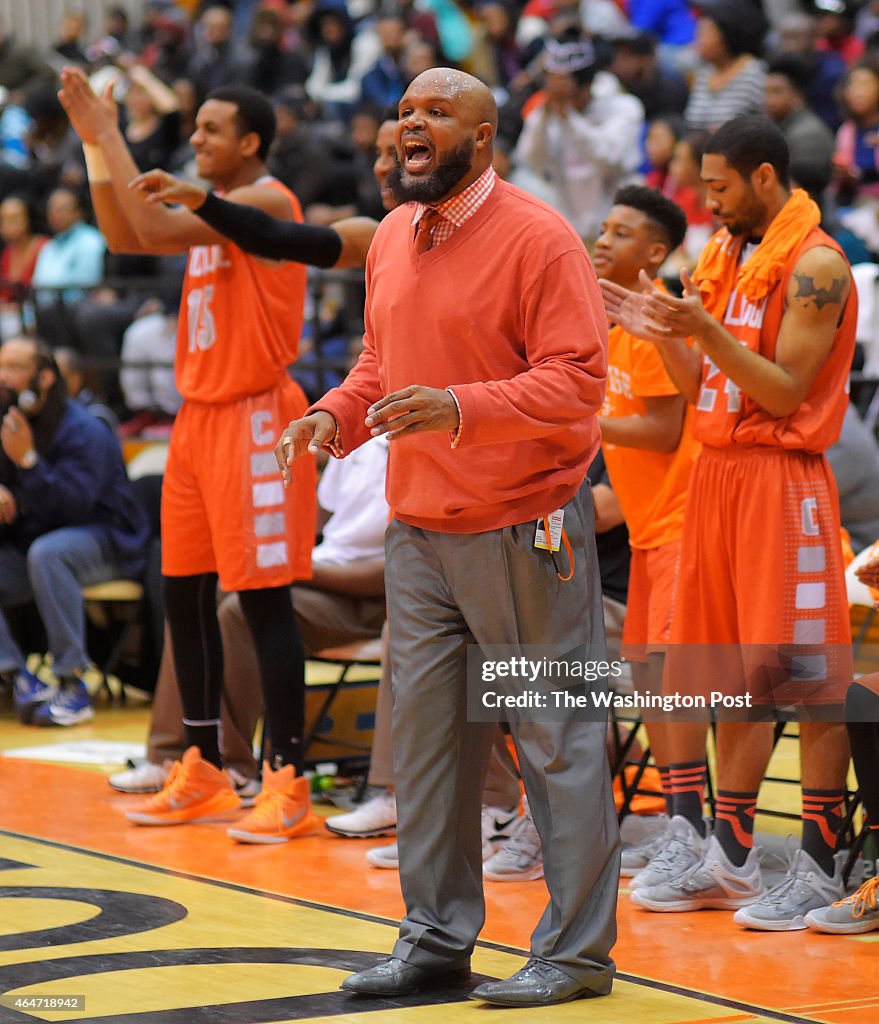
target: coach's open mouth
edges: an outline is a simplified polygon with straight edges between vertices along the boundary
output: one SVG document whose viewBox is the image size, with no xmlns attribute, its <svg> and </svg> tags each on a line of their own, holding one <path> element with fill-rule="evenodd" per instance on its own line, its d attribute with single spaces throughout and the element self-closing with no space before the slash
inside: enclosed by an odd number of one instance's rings
<svg viewBox="0 0 879 1024">
<path fill-rule="evenodd" d="M 407 172 L 418 174 L 422 173 L 432 165 L 434 157 L 432 148 L 428 142 L 421 138 L 409 138 L 403 140 L 403 165 Z"/>
</svg>

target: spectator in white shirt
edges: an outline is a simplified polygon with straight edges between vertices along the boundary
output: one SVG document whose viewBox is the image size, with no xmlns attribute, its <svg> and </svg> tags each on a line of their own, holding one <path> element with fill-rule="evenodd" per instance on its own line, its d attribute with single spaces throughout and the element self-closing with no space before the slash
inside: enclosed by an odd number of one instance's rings
<svg viewBox="0 0 879 1024">
<path fill-rule="evenodd" d="M 640 141 L 644 123 L 644 109 L 639 99 L 625 93 L 614 75 L 599 70 L 595 50 L 588 40 L 562 42 L 548 40 L 544 56 L 545 102 L 527 115 L 513 157 L 512 182 L 545 199 L 569 219 L 584 240 L 596 237 L 617 189 L 634 175 L 642 159 Z"/>
</svg>

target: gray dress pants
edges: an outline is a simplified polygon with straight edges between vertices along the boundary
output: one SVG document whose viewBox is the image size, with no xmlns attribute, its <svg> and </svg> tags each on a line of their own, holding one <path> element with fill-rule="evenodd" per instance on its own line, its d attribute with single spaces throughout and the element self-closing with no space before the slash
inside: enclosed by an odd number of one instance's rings
<svg viewBox="0 0 879 1024">
<path fill-rule="evenodd" d="M 469 956 L 484 921 L 480 827 L 480 795 L 496 724 L 466 720 L 466 669 L 468 644 L 559 644 L 571 649 L 580 644 L 604 645 L 602 602 L 595 549 L 593 503 L 586 483 L 565 508 L 565 525 L 575 558 L 575 576 L 561 583 L 548 553 L 534 548 L 535 521 L 477 534 L 437 533 L 392 521 L 386 537 L 386 574 L 394 696 L 393 729 L 401 884 L 407 910 L 393 956 L 430 969 L 462 963 Z M 572 713 L 566 720 L 510 722 L 531 812 L 542 841 L 550 900 L 532 936 L 531 951 L 599 994 L 609 992 L 615 968 L 609 953 L 617 937 L 615 917 L 619 872 L 619 836 L 605 746 L 605 724 L 581 720 Z"/>
</svg>

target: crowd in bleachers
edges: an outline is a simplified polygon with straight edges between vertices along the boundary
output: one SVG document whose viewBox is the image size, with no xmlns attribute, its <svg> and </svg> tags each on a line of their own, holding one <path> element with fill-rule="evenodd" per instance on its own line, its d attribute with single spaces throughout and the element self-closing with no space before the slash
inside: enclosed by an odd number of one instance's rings
<svg viewBox="0 0 879 1024">
<path fill-rule="evenodd" d="M 616 188 L 641 179 L 679 201 L 687 213 L 691 232 L 671 264 L 692 265 L 712 226 L 699 194 L 698 164 L 706 133 L 737 113 L 764 111 L 779 125 L 791 147 L 794 179 L 823 203 L 826 223 L 854 262 L 870 261 L 879 247 L 875 134 L 879 126 L 879 15 L 875 4 L 813 0 L 717 0 L 695 5 L 682 0 L 584 0 L 580 3 L 494 0 L 383 3 L 334 0 L 194 2 L 150 0 L 136 16 L 109 4 L 100 26 L 73 12 L 62 17 L 53 46 L 42 51 L 18 41 L 11 26 L 0 27 L 0 216 L 3 337 L 35 328 L 50 345 L 67 345 L 83 354 L 89 384 L 136 433 L 169 424 L 179 403 L 168 372 L 181 265 L 177 258 L 109 255 L 89 223 L 85 169 L 80 148 L 56 95 L 59 69 L 67 63 L 85 67 L 98 91 L 112 82 L 127 141 L 139 168 L 162 167 L 189 177 L 196 175 L 189 139 L 198 105 L 213 87 L 231 81 L 248 83 L 272 97 L 279 124 L 267 167 L 297 194 L 310 223 L 327 224 L 354 213 L 380 218 L 384 211 L 371 168 L 378 126 L 416 74 L 434 65 L 460 66 L 490 84 L 501 110 L 497 171 L 558 207 L 588 241 L 595 238 Z M 356 334 L 357 315 L 333 300 L 320 305 L 308 331 L 328 340 L 337 364 L 345 352 L 344 334 Z M 307 390 L 317 392 L 325 380 L 302 367 Z M 130 364 L 120 380 L 118 360 Z"/>
</svg>

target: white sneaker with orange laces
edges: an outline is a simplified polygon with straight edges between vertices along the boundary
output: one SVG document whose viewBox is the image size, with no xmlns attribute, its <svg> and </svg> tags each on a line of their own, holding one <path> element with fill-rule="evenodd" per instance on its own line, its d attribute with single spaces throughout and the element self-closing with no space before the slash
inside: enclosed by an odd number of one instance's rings
<svg viewBox="0 0 879 1024">
<path fill-rule="evenodd" d="M 132 823 L 141 825 L 162 826 L 217 820 L 240 807 L 240 801 L 227 774 L 202 758 L 198 747 L 192 746 L 185 752 L 181 761 L 175 762 L 161 791 L 146 801 L 139 810 L 126 812 L 126 816 Z"/>
<path fill-rule="evenodd" d="M 805 917 L 805 924 L 812 929 L 833 934 L 861 934 L 879 929 L 879 878 L 875 877 L 869 879 L 853 894 L 826 907 L 810 911 Z"/>
<path fill-rule="evenodd" d="M 262 844 L 279 844 L 314 830 L 320 825 L 320 819 L 312 811 L 309 779 L 296 776 L 292 764 L 274 771 L 264 762 L 262 790 L 256 798 L 254 809 L 238 824 L 228 830 L 228 835 L 239 842 Z"/>
</svg>

